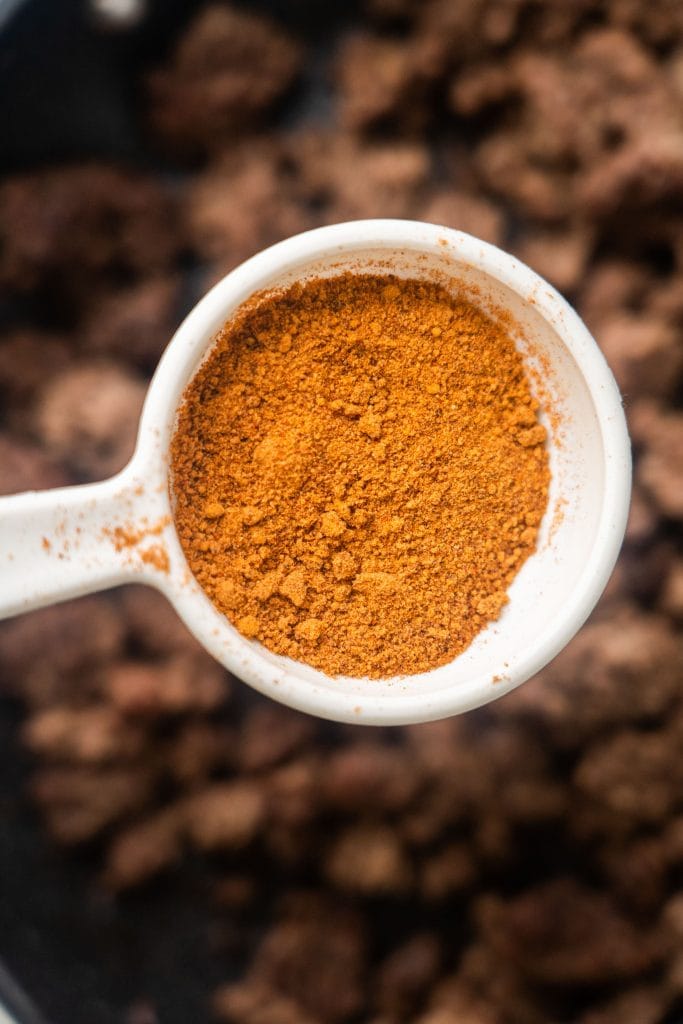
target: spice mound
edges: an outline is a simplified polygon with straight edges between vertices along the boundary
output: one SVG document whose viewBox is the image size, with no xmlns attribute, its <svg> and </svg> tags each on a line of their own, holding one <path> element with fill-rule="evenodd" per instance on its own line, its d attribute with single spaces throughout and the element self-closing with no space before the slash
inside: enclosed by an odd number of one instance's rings
<svg viewBox="0 0 683 1024">
<path fill-rule="evenodd" d="M 504 607 L 508 587 L 535 546 L 550 479 L 544 432 L 518 350 L 505 330 L 476 306 L 433 282 L 350 273 L 308 281 L 252 300 L 221 331 L 213 349 L 186 390 L 172 444 L 172 474 L 177 532 L 193 574 L 213 602 L 245 636 L 333 675 L 388 677 L 423 672 L 453 660 Z"/>
</svg>

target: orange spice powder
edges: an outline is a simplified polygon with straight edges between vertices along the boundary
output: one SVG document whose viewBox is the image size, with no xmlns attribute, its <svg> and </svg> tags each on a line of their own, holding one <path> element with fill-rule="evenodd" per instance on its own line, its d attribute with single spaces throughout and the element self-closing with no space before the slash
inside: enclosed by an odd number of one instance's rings
<svg viewBox="0 0 683 1024">
<path fill-rule="evenodd" d="M 245 636 L 333 675 L 383 677 L 419 673 L 451 661 L 503 610 L 508 586 L 535 547 L 538 528 L 546 508 L 550 475 L 545 439 L 520 355 L 508 334 L 479 308 L 436 283 L 350 273 L 299 284 L 248 305 L 228 322 L 185 393 L 171 449 L 176 527 L 190 568 L 213 602 Z"/>
</svg>

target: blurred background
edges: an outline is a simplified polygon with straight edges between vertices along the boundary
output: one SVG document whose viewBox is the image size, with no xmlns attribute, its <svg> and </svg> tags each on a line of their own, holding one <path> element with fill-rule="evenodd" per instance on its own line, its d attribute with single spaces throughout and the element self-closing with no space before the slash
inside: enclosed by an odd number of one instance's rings
<svg viewBox="0 0 683 1024">
<path fill-rule="evenodd" d="M 602 602 L 577 639 L 543 674 L 506 698 L 457 720 L 392 731 L 331 726 L 290 713 L 247 690 L 201 652 L 160 596 L 137 587 L 90 597 L 3 623 L 0 635 L 0 956 L 46 1019 L 54 1024 L 520 1024 L 681 1024 L 683 1018 L 683 412 L 683 4 L 676 0 L 395 0 L 237 2 L 158 0 L 0 0 L 0 493 L 99 479 L 119 469 L 130 455 L 146 383 L 176 325 L 212 281 L 264 246 L 307 227 L 358 217 L 395 216 L 426 219 L 468 231 L 518 254 L 574 302 L 608 357 L 623 391 L 637 461 L 633 504 L 624 551 Z"/>
</svg>

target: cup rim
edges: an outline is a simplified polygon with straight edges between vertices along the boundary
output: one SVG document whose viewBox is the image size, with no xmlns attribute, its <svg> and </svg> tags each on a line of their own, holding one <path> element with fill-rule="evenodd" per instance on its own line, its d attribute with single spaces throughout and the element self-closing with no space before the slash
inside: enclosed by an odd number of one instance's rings
<svg viewBox="0 0 683 1024">
<path fill-rule="evenodd" d="M 346 692 L 322 685 L 296 671 L 297 663 L 286 658 L 287 667 L 278 666 L 262 653 L 261 645 L 243 637 L 221 617 L 231 634 L 229 643 L 222 642 L 209 608 L 218 614 L 189 571 L 173 526 L 175 549 L 170 577 L 155 580 L 199 641 L 234 674 L 265 695 L 294 708 L 331 720 L 377 725 L 414 723 L 447 717 L 480 706 L 523 683 L 555 657 L 584 623 L 605 587 L 621 547 L 628 514 L 631 482 L 630 445 L 620 393 L 602 352 L 576 312 L 553 286 L 515 257 L 493 245 L 452 228 L 410 220 L 371 219 L 324 226 L 291 237 L 258 253 L 225 276 L 200 300 L 180 326 L 163 355 L 150 386 L 141 421 L 136 461 L 154 445 L 159 452 L 160 423 L 169 417 L 169 401 L 189 354 L 204 351 L 233 309 L 262 288 L 273 275 L 333 254 L 381 248 L 395 251 L 419 248 L 446 253 L 501 282 L 526 302 L 530 302 L 554 330 L 578 366 L 593 402 L 604 453 L 603 501 L 591 556 L 561 614 L 533 647 L 507 663 L 502 681 L 493 688 L 490 671 L 433 692 L 407 691 L 403 685 L 390 695 L 371 693 L 372 679 L 361 697 L 353 687 Z"/>
</svg>

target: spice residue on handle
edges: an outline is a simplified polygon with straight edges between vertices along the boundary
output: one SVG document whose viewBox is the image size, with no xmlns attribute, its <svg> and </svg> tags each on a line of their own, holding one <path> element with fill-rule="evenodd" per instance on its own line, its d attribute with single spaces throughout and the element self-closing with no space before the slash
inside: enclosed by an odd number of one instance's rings
<svg viewBox="0 0 683 1024">
<path fill-rule="evenodd" d="M 137 558 L 139 562 L 155 569 L 164 574 L 168 574 L 170 567 L 170 560 L 165 546 L 161 543 L 151 543 L 145 548 L 140 547 L 141 543 L 152 537 L 160 536 L 165 528 L 170 522 L 169 517 L 163 517 L 156 522 L 150 525 L 145 518 L 140 523 L 126 523 L 104 529 L 103 536 L 109 539 L 118 553 L 127 550 L 131 553 L 128 561 L 133 562 Z"/>
<path fill-rule="evenodd" d="M 505 330 L 474 305 L 433 282 L 349 273 L 296 285 L 248 306 L 225 326 L 185 394 L 171 450 L 177 532 L 192 571 L 213 602 L 245 636 L 333 675 L 388 677 L 426 671 L 454 659 L 505 606 L 507 588 L 534 547 L 546 505 L 550 475 L 544 436 L 519 352 Z"/>
</svg>

